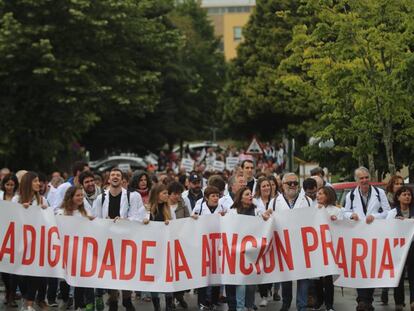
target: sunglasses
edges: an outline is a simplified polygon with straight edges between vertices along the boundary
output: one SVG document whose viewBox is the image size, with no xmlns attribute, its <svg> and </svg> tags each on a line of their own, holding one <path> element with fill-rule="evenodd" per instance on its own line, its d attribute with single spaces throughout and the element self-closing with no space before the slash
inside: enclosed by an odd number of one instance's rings
<svg viewBox="0 0 414 311">
<path fill-rule="evenodd" d="M 287 184 L 289 186 L 298 186 L 299 184 L 299 182 L 297 181 L 291 181 L 289 182 L 284 182 L 284 184 Z"/>
</svg>

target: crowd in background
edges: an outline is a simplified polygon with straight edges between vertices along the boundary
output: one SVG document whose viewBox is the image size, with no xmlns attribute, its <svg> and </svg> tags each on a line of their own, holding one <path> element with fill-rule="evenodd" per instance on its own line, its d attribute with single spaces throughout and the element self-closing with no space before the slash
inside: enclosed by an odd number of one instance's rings
<svg viewBox="0 0 414 311">
<path fill-rule="evenodd" d="M 93 173 L 86 162 L 75 162 L 70 177 L 56 171 L 48 175 L 22 170 L 12 174 L 7 168 L 0 171 L 1 188 L 0 199 L 22 204 L 23 208 L 50 208 L 58 215 L 68 215 L 79 217 L 116 219 L 121 218 L 142 222 L 160 221 L 166 224 L 179 218 L 190 217 L 197 219 L 209 214 L 231 215 L 242 214 L 262 218 L 264 222 L 279 211 L 300 208 L 325 208 L 333 221 L 338 219 L 363 220 L 368 224 L 378 218 L 414 218 L 413 191 L 405 185 L 401 176 L 392 176 L 385 190 L 370 185 L 369 171 L 362 167 L 355 170 L 355 178 L 358 186 L 347 195 L 344 207 L 338 206 L 335 191 L 325 179 L 323 169 L 319 168 L 312 170 L 310 178 L 305 179 L 301 186 L 297 175 L 291 172 L 281 173 L 276 151 L 258 162 L 249 158 L 243 160 L 231 171 L 213 171 L 203 170 L 204 162 L 198 163 L 190 173 L 166 164 L 165 170 L 160 172 L 144 171 L 124 172 L 116 167 L 102 175 Z M 77 310 L 102 310 L 105 306 L 104 296 L 110 311 L 117 311 L 119 296 L 126 310 L 134 311 L 133 297 L 153 303 L 154 311 L 160 311 L 160 293 L 151 293 L 111 290 L 84 288 L 72 288 L 63 280 L 30 276 L 20 276 L 2 273 L 6 289 L 4 303 L 11 307 L 17 307 L 17 302 L 20 297 L 24 298 L 22 310 L 33 311 L 36 304 L 42 309 L 57 307 L 61 310 L 73 308 Z M 246 285 L 220 285 L 196 289 L 198 308 L 202 310 L 212 310 L 226 302 L 230 311 L 253 310 L 267 305 L 270 299 L 282 302 L 281 311 L 289 310 L 292 302 L 292 281 L 274 284 Z M 327 310 L 334 310 L 334 289 L 332 275 L 315 280 L 297 280 L 296 309 L 304 310 L 309 307 L 317 310 L 324 305 Z M 186 292 L 165 293 L 165 310 L 170 311 L 178 306 L 187 309 L 188 304 L 185 298 Z M 372 303 L 373 289 L 358 289 L 357 310 L 373 310 Z M 410 307 L 414 311 L 414 290 L 413 247 L 411 247 L 407 262 L 408 279 L 410 287 Z M 399 286 L 393 290 L 396 310 L 404 310 L 404 277 Z M 383 303 L 388 303 L 388 289 L 382 289 Z M 208 149 L 204 157 L 214 156 Z M 260 296 L 260 301 L 255 300 L 256 289 Z M 222 154 L 215 154 L 216 160 Z M 266 160 L 273 165 L 266 166 Z"/>
</svg>

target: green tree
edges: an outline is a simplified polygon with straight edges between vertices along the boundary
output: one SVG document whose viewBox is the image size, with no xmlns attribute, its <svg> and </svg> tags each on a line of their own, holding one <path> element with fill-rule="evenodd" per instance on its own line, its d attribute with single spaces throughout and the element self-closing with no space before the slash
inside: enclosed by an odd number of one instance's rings
<svg viewBox="0 0 414 311">
<path fill-rule="evenodd" d="M 255 9 L 248 23 L 243 30 L 243 42 L 239 45 L 237 58 L 232 61 L 230 65 L 228 83 L 226 87 L 225 119 L 230 128 L 236 129 L 238 133 L 243 135 L 256 133 L 267 139 L 275 136 L 277 132 L 289 127 L 289 133 L 303 133 L 308 121 L 314 117 L 315 110 L 310 90 L 302 87 L 296 87 L 297 81 L 289 78 L 286 70 L 291 70 L 298 74 L 302 71 L 299 66 L 282 67 L 283 62 L 291 53 L 285 49 L 292 40 L 293 29 L 295 25 L 304 23 L 310 26 L 314 23 L 312 15 L 299 10 L 301 1 L 282 0 L 272 0 L 270 1 L 257 1 Z"/>
<path fill-rule="evenodd" d="M 0 161 L 14 168 L 44 169 L 49 167 L 59 154 L 65 154 L 72 142 L 80 138 L 99 118 L 103 111 L 116 111 L 117 107 L 127 107 L 136 113 L 142 114 L 153 109 L 159 99 L 160 73 L 169 49 L 177 46 L 179 40 L 177 31 L 166 27 L 163 20 L 170 7 L 170 1 L 134 0 L 115 1 L 111 0 L 94 1 L 82 0 L 18 0 L 14 1 L 0 0 L 0 113 L 2 117 L 0 128 L 2 135 L 0 142 Z"/>
<path fill-rule="evenodd" d="M 321 130 L 316 134 L 323 138 L 334 138 L 336 144 L 344 148 L 351 147 L 353 156 L 361 162 L 361 157 L 367 156 L 370 167 L 374 167 L 374 159 L 379 150 L 379 139 L 384 146 L 389 172 L 395 175 L 396 167 L 394 144 L 413 135 L 413 99 L 404 73 L 412 60 L 411 46 L 413 41 L 413 5 L 412 1 L 382 0 L 342 1 L 322 1 L 310 0 L 305 2 L 307 8 L 314 11 L 319 21 L 314 29 L 309 29 L 305 26 L 297 26 L 290 48 L 296 49 L 296 61 L 312 80 L 321 99 L 323 108 L 319 117 Z"/>
<path fill-rule="evenodd" d="M 225 65 L 223 55 L 218 49 L 219 39 L 214 36 L 214 30 L 204 10 L 197 1 L 189 0 L 179 2 L 169 14 L 165 22 L 168 27 L 179 32 L 180 36 L 180 44 L 168 51 L 167 59 L 160 73 L 159 101 L 152 111 L 144 115 L 131 112 L 124 114 L 122 120 L 112 118 L 114 113 L 108 112 L 96 126 L 85 137 L 84 142 L 89 141 L 87 147 L 93 151 L 93 156 L 97 157 L 108 151 L 128 151 L 142 153 L 146 151 L 160 148 L 167 144 L 171 147 L 175 143 L 191 139 L 199 139 L 203 134 L 208 133 L 208 127 L 217 121 L 218 98 L 225 79 Z M 125 135 L 126 128 L 131 129 L 132 137 Z M 104 150 L 110 145 L 113 150 Z M 107 143 L 101 143 L 104 138 Z"/>
</svg>

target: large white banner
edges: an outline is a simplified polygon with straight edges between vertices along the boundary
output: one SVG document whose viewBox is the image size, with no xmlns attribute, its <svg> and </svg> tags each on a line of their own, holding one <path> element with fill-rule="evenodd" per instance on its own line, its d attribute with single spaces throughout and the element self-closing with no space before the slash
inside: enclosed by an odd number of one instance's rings
<svg viewBox="0 0 414 311">
<path fill-rule="evenodd" d="M 171 221 L 169 225 L 157 222 L 146 225 L 124 219 L 115 223 L 111 220 L 101 219 L 89 220 L 85 218 L 62 216 L 55 217 L 50 209 L 44 210 L 35 206 L 24 209 L 21 205 L 0 201 L 0 271 L 24 275 L 32 275 L 65 278 L 69 284 L 75 286 L 168 292 L 201 287 L 211 284 L 252 284 L 269 283 L 331 275 L 338 276 L 335 285 L 360 288 L 367 287 L 393 287 L 397 285 L 414 232 L 413 220 L 375 220 L 373 224 L 368 225 L 363 222 L 337 221 L 332 223 L 325 211 L 311 208 L 287 211 L 276 215 L 266 221 L 259 217 L 246 216 L 231 214 L 202 216 L 195 220 L 191 218 Z"/>
</svg>

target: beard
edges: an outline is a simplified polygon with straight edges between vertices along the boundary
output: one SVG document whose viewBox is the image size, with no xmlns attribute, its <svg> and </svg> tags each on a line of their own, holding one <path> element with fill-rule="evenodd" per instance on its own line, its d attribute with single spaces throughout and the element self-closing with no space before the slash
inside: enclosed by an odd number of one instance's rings
<svg viewBox="0 0 414 311">
<path fill-rule="evenodd" d="M 285 195 L 286 193 L 286 197 L 290 199 L 291 199 L 295 198 L 297 194 L 297 190 L 295 189 L 287 189 Z"/>
</svg>

